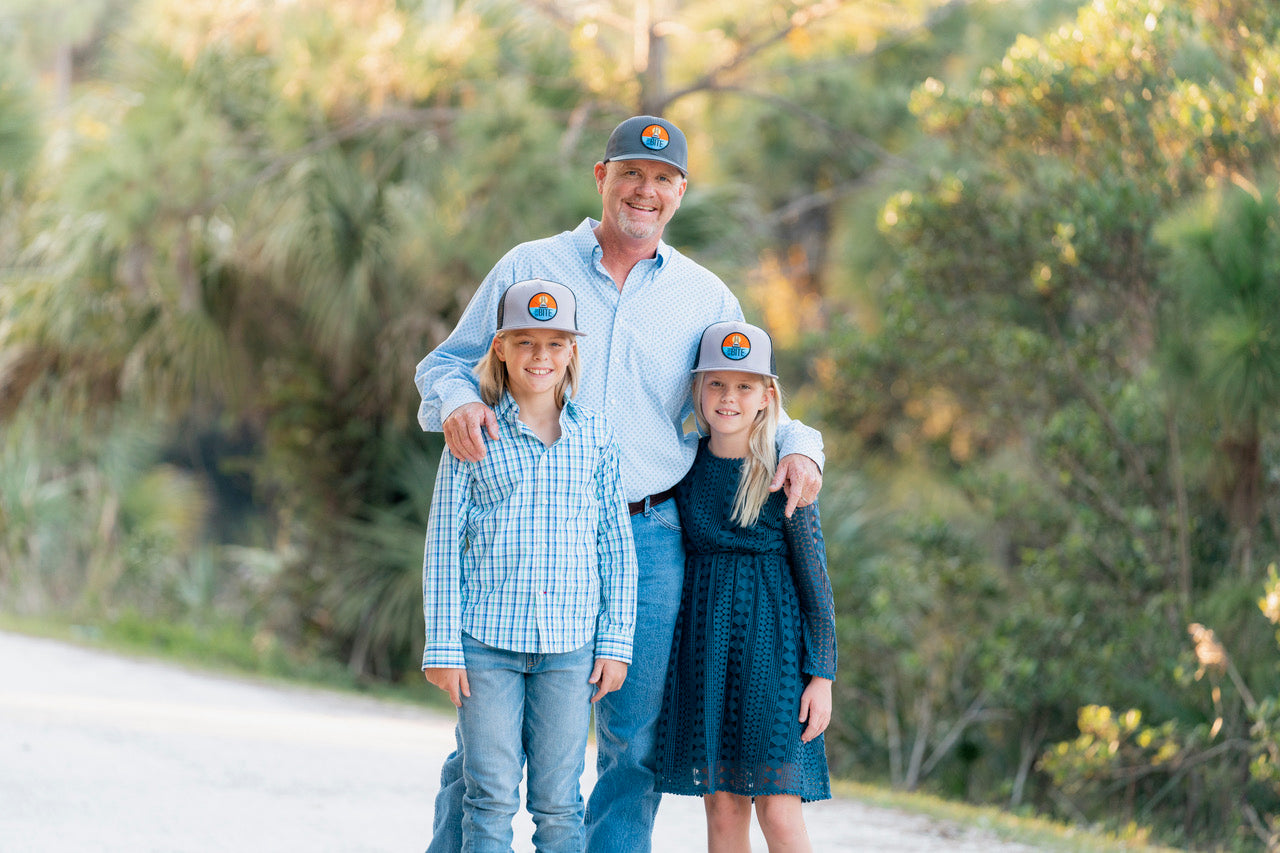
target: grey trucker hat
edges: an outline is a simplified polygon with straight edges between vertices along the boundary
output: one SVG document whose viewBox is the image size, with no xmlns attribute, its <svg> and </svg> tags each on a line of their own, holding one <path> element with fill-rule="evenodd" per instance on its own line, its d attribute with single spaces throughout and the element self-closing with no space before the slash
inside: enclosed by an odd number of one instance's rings
<svg viewBox="0 0 1280 853">
<path fill-rule="evenodd" d="M 726 321 L 713 324 L 703 332 L 693 373 L 724 370 L 748 372 L 777 378 L 771 338 L 763 329 L 741 321 Z"/>
<path fill-rule="evenodd" d="M 663 162 L 675 167 L 687 178 L 687 141 L 682 131 L 672 123 L 660 117 L 643 115 L 629 118 L 618 125 L 610 135 L 602 162 L 607 163 L 613 160 L 651 160 Z"/>
<path fill-rule="evenodd" d="M 571 289 L 562 284 L 542 279 L 529 279 L 514 284 L 507 288 L 498 304 L 497 331 L 540 328 L 561 331 L 580 336 L 585 336 L 585 332 L 578 330 L 576 320 L 576 299 Z"/>
</svg>

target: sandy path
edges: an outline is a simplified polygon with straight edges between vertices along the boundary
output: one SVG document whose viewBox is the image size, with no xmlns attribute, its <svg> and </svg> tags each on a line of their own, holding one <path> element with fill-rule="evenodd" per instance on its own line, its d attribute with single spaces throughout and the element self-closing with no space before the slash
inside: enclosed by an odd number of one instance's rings
<svg viewBox="0 0 1280 853">
<path fill-rule="evenodd" d="M 0 851 L 7 853 L 82 851 L 252 853 L 285 852 L 421 851 L 425 846 L 440 763 L 452 746 L 452 719 L 434 711 L 325 691 L 262 684 L 0 632 Z M 806 816 L 816 851 L 1026 851 L 981 833 L 848 800 L 806 806 Z M 694 798 L 666 797 L 659 813 L 653 848 L 661 853 L 692 853 L 705 849 L 701 804 Z M 528 818 L 517 823 L 517 852 L 530 851 Z M 757 833 L 754 850 L 766 849 Z"/>
</svg>

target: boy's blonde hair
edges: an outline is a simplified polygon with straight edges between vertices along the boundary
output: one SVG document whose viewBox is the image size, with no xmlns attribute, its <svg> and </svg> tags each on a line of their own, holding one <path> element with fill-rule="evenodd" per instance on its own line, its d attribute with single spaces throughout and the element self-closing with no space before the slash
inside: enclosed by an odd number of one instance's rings
<svg viewBox="0 0 1280 853">
<path fill-rule="evenodd" d="M 509 334 L 518 334 L 520 330 L 509 331 L 504 330 L 496 333 L 486 353 L 477 364 L 474 371 L 478 379 L 481 398 L 485 404 L 492 408 L 500 401 L 508 386 L 508 375 L 505 362 L 497 357 L 495 344 L 499 339 L 503 339 Z M 563 408 L 566 398 L 571 398 L 576 394 L 579 384 L 578 379 L 582 372 L 580 352 L 573 335 L 568 332 L 561 332 L 573 346 L 573 353 L 566 369 L 565 375 L 556 389 L 556 403 L 559 408 Z"/>
<path fill-rule="evenodd" d="M 767 406 L 758 412 L 752 424 L 749 437 L 749 455 L 744 461 L 730 519 L 742 527 L 749 527 L 757 521 L 760 512 L 770 496 L 769 488 L 775 473 L 778 459 L 776 443 L 776 434 L 782 408 L 782 390 L 777 379 L 771 376 L 755 374 L 772 392 Z M 709 426 L 702 409 L 702 389 L 707 373 L 694 373 L 693 386 L 694 412 L 699 432 L 709 434 Z"/>
</svg>

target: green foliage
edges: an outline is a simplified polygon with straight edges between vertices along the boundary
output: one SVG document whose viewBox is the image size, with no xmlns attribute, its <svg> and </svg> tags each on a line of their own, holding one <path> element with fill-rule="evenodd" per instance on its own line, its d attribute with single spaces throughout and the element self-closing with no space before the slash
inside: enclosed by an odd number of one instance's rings
<svg viewBox="0 0 1280 853">
<path fill-rule="evenodd" d="M 1231 413 L 1268 402 L 1272 299 L 1258 298 L 1258 317 L 1249 320 L 1250 294 L 1274 285 L 1270 189 L 1227 203 L 1207 202 L 1191 227 L 1161 224 L 1200 191 L 1269 174 L 1277 153 L 1278 97 L 1273 86 L 1275 12 L 1249 4 L 1117 2 L 1084 6 L 1074 21 L 1041 38 L 1022 37 L 970 87 L 935 76 L 917 88 L 912 107 L 945 148 L 929 171 L 905 177 L 880 211 L 879 226 L 898 264 L 859 305 L 873 309 L 837 334 L 817 376 L 826 390 L 824 420 L 851 425 L 845 457 L 876 473 L 871 501 L 894 507 L 893 490 L 914 481 L 917 493 L 957 495 L 939 525 L 953 533 L 939 553 L 974 566 L 962 588 L 969 602 L 992 601 L 960 621 L 991 626 L 997 638 L 969 638 L 994 709 L 1013 717 L 979 727 L 990 744 L 967 777 L 1012 780 L 1010 802 L 1020 802 L 1022 773 L 1042 773 L 1039 803 L 1068 817 L 1149 823 L 1187 844 L 1231 837 L 1243 826 L 1218 816 L 1236 807 L 1243 751 L 1210 743 L 1213 708 L 1177 663 L 1186 657 L 1186 626 L 1198 613 L 1227 611 L 1255 554 L 1275 550 L 1277 494 L 1260 467 L 1273 453 L 1275 419 L 1269 409 L 1254 420 L 1253 445 L 1242 445 Z M 1089 714 L 1088 739 L 1059 760 L 1035 763 L 1045 744 L 1065 739 L 1080 709 L 1100 699 L 1140 715 L 1143 724 L 1104 735 Z M 1217 624 L 1240 652 L 1242 672 L 1258 672 L 1275 653 L 1254 644 L 1251 627 L 1234 620 Z M 885 613 L 913 613 L 912 600 L 883 576 L 867 576 L 868 595 L 885 597 Z M 901 545 L 929 520 L 917 507 L 905 506 L 892 541 Z M 912 590 L 924 583 L 901 566 L 939 561 L 910 551 L 892 562 Z M 1224 721 L 1233 737 L 1242 731 L 1240 706 L 1226 702 Z M 1179 763 L 1160 758 L 1159 744 L 1177 744 Z M 1116 757 L 1106 771 L 1090 762 L 1102 755 Z M 947 705 L 956 716 L 965 706 L 956 693 Z M 920 631 L 930 638 L 947 636 L 931 624 Z M 1251 480 L 1233 473 L 1251 459 Z"/>
<path fill-rule="evenodd" d="M 394 680 L 417 670 L 422 535 L 440 438 L 418 432 L 412 365 L 450 331 L 482 274 L 514 243 L 572 227 L 600 210 L 589 169 L 616 120 L 637 110 L 665 112 L 689 130 L 693 182 L 667 237 L 719 272 L 775 333 L 795 412 L 824 429 L 829 457 L 823 503 L 842 649 L 830 759 L 839 772 L 1123 827 L 1145 822 L 1181 844 L 1244 844 L 1275 812 L 1276 648 L 1248 612 L 1256 592 L 1248 571 L 1280 548 L 1274 335 L 1276 202 L 1268 178 L 1280 153 L 1280 20 L 1268 3 L 1133 0 L 951 3 L 689 2 L 659 21 L 654 5 L 320 0 L 230 6 L 210 0 L 65 0 L 79 30 L 25 26 L 38 9 L 27 1 L 1 14 L 0 179 L 0 598 L 7 610 L 69 612 L 178 649 L 201 643 L 243 665 L 316 656 L 341 661 L 354 676 Z M 1186 625 L 1212 625 L 1236 670 L 1199 670 Z M 70 55 L 67 92 L 30 84 Z"/>
</svg>

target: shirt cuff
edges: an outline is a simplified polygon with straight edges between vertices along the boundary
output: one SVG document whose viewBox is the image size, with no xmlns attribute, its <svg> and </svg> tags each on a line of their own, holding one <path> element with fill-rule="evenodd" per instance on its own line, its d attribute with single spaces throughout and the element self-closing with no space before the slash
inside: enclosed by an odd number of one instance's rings
<svg viewBox="0 0 1280 853">
<path fill-rule="evenodd" d="M 820 442 L 813 442 L 793 439 L 779 444 L 779 459 L 788 455 L 797 454 L 805 456 L 815 462 L 821 472 L 825 464 L 825 454 L 822 449 Z"/>
<path fill-rule="evenodd" d="M 459 389 L 447 392 L 441 395 L 440 416 L 441 424 L 457 409 L 466 404 L 483 402 L 476 392 L 468 386 Z"/>
<path fill-rule="evenodd" d="M 632 660 L 632 639 L 624 635 L 601 635 L 596 638 L 594 658 L 606 658 L 630 664 Z"/>
<path fill-rule="evenodd" d="M 433 668 L 454 668 L 465 669 L 465 657 L 460 644 L 448 646 L 436 646 L 428 645 L 424 651 L 422 669 Z"/>
</svg>

